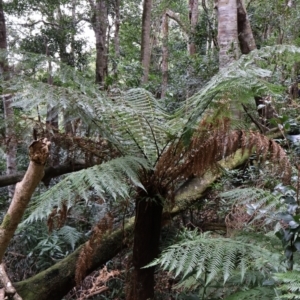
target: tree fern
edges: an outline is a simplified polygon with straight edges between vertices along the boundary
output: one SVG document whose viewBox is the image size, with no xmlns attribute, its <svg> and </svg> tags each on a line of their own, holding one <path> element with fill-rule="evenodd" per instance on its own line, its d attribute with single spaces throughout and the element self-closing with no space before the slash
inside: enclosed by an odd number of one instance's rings
<svg viewBox="0 0 300 300">
<path fill-rule="evenodd" d="M 139 178 L 139 173 L 143 168 L 149 171 L 150 167 L 148 163 L 145 159 L 134 157 L 126 156 L 117 158 L 105 163 L 87 169 L 72 173 L 66 177 L 57 184 L 41 195 L 34 198 L 29 208 L 30 212 L 30 216 L 24 221 L 25 223 L 32 222 L 36 220 L 42 220 L 48 217 L 54 207 L 60 208 L 65 205 L 69 208 L 73 206 L 78 199 L 85 199 L 87 202 L 92 192 L 103 199 L 115 199 L 119 197 L 125 198 L 129 196 L 130 187 L 133 185 L 143 188 L 143 186 Z"/>
</svg>

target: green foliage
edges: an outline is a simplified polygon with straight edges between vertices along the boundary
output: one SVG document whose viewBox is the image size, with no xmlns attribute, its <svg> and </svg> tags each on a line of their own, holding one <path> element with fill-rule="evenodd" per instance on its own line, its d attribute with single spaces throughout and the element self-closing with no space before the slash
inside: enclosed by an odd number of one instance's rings
<svg viewBox="0 0 300 300">
<path fill-rule="evenodd" d="M 256 287 L 251 289 L 247 289 L 243 291 L 240 291 L 229 296 L 224 299 L 227 300 L 247 300 L 251 299 L 260 300 L 267 300 L 272 299 L 274 298 L 276 294 L 275 293 L 274 288 L 265 286 L 261 287 Z"/>
<path fill-rule="evenodd" d="M 281 254 L 268 250 L 260 245 L 256 245 L 252 243 L 247 243 L 234 239 L 219 237 L 212 237 L 209 233 L 199 234 L 195 232 L 186 232 L 183 240 L 179 243 L 171 246 L 164 250 L 160 257 L 146 267 L 160 265 L 163 269 L 174 273 L 175 277 L 181 275 L 182 280 L 180 287 L 187 289 L 194 288 L 201 283 L 206 286 L 218 279 L 221 274 L 224 285 L 237 270 L 240 275 L 240 279 L 242 283 L 248 270 L 255 270 L 260 272 L 266 276 L 275 270 L 284 270 L 285 268 L 281 261 Z"/>
<path fill-rule="evenodd" d="M 41 195 L 34 198 L 29 208 L 30 214 L 23 224 L 39 220 L 43 220 L 49 216 L 53 209 L 53 207 L 62 208 L 63 205 L 66 205 L 68 209 L 75 205 L 80 199 L 84 199 L 88 201 L 91 195 L 95 194 L 99 196 L 104 200 L 130 197 L 130 192 L 131 184 L 143 188 L 143 186 L 139 178 L 139 173 L 143 170 L 150 170 L 151 168 L 145 159 L 136 157 L 125 156 L 113 159 L 108 162 L 86 169 L 72 173 L 66 177 L 50 189 Z"/>
<path fill-rule="evenodd" d="M 282 273 L 277 273 L 274 275 L 274 279 L 279 283 L 279 285 L 276 289 L 282 293 L 279 298 L 282 299 L 300 299 L 300 271 L 292 271 L 288 272 Z"/>
</svg>

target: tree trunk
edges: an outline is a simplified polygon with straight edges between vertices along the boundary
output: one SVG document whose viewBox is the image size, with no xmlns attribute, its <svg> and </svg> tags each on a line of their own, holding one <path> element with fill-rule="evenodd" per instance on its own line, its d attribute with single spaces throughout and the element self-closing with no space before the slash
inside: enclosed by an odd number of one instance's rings
<svg viewBox="0 0 300 300">
<path fill-rule="evenodd" d="M 218 14 L 218 44 L 220 49 L 219 52 L 219 65 L 220 69 L 224 68 L 233 61 L 238 59 L 240 55 L 239 47 L 238 42 L 237 14 L 237 0 L 219 0 L 216 7 Z"/>
<path fill-rule="evenodd" d="M 164 13 L 162 20 L 162 33 L 163 37 L 162 46 L 162 81 L 161 94 L 161 98 L 163 98 L 167 95 L 166 94 L 168 83 L 168 17 L 166 13 Z"/>
<path fill-rule="evenodd" d="M 17 167 L 16 161 L 17 143 L 16 137 L 14 129 L 14 112 L 12 106 L 11 96 L 3 96 L 4 118 L 6 122 L 5 134 L 6 148 L 6 171 L 7 175 L 16 173 Z M 4 13 L 3 8 L 3 4 L 2 0 L 0 0 L 0 50 L 7 51 L 7 38 L 6 25 Z M 0 59 L 0 77 L 2 74 L 4 82 L 9 79 L 9 68 L 5 53 L 4 59 Z M 13 196 L 15 187 L 11 185 L 8 189 L 9 193 L 9 200 L 11 200 Z M 2 92 L 5 94 L 5 91 Z"/>
<path fill-rule="evenodd" d="M 243 0 L 237 0 L 238 23 L 238 36 L 240 45 L 241 53 L 243 54 L 247 54 L 251 52 L 252 50 L 256 49 L 256 45 L 252 31 L 250 23 L 246 9 Z"/>
<path fill-rule="evenodd" d="M 58 166 L 60 157 L 59 156 L 60 148 L 58 144 L 56 142 L 55 136 L 57 136 L 59 123 L 58 122 L 58 111 L 57 107 L 52 107 L 49 105 L 47 106 L 46 127 L 47 137 L 52 143 L 51 150 L 50 148 L 51 156 L 50 154 L 49 164 L 54 167 Z M 53 85 L 52 69 L 52 65 L 51 58 L 49 58 L 48 62 L 48 70 L 49 76 L 48 74 L 47 82 L 49 85 Z M 46 44 L 46 55 L 49 57 L 48 51 L 48 47 Z"/>
<path fill-rule="evenodd" d="M 0 261 L 1 261 L 11 238 L 12 238 L 17 227 L 22 218 L 23 214 L 32 195 L 39 182 L 40 182 L 44 175 L 44 167 L 49 154 L 48 148 L 50 143 L 46 139 L 42 140 L 35 141 L 30 145 L 29 149 L 30 163 L 22 181 L 16 185 L 15 193 L 13 199 L 0 227 Z"/>
<path fill-rule="evenodd" d="M 115 58 L 115 62 L 113 62 L 113 73 L 116 80 L 118 76 L 118 63 L 120 56 L 120 42 L 119 38 L 120 22 L 120 0 L 115 0 L 114 4 L 115 12 L 115 19 L 114 23 L 115 27 L 114 38 L 114 44 Z"/>
<path fill-rule="evenodd" d="M 198 0 L 189 0 L 189 13 L 190 31 L 190 35 L 188 45 L 188 51 L 189 55 L 194 55 L 196 52 L 196 47 L 195 45 L 194 38 L 196 27 L 198 21 L 199 11 L 198 4 Z"/>
<path fill-rule="evenodd" d="M 159 253 L 159 242 L 160 236 L 162 211 L 163 207 L 161 201 L 157 198 L 151 198 L 151 196 L 145 192 L 143 190 L 136 200 L 136 211 L 134 233 L 133 258 L 133 269 L 129 288 L 126 299 L 129 300 L 142 300 L 153 299 L 154 295 L 154 284 L 155 286 L 154 275 L 155 267 L 141 269 L 155 259 Z"/>
<path fill-rule="evenodd" d="M 95 82 L 101 86 L 102 90 L 105 86 L 105 79 L 107 75 L 108 70 L 107 61 L 107 49 L 106 38 L 108 22 L 108 9 L 106 0 L 96 0 L 96 2 L 89 0 L 90 5 L 93 12 L 92 22 L 92 26 L 95 34 L 96 42 L 96 71 Z"/>
<path fill-rule="evenodd" d="M 152 0 L 144 0 L 143 5 L 142 26 L 141 48 L 141 63 L 143 68 L 142 83 L 146 83 L 148 82 L 150 63 L 151 54 L 150 47 L 150 43 L 151 21 Z"/>
</svg>

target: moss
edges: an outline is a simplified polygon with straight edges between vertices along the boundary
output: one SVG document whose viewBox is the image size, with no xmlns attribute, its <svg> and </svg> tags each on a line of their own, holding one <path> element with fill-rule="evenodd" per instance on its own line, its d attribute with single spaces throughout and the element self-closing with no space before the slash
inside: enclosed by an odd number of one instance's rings
<svg viewBox="0 0 300 300">
<path fill-rule="evenodd" d="M 0 227 L 3 229 L 5 229 L 9 227 L 11 218 L 9 214 L 6 214 L 4 218 Z"/>
</svg>

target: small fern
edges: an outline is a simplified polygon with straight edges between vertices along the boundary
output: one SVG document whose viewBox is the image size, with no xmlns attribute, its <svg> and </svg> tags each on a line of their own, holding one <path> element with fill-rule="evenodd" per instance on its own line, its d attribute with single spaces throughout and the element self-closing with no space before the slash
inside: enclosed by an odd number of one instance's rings
<svg viewBox="0 0 300 300">
<path fill-rule="evenodd" d="M 76 230 L 76 228 L 65 225 L 57 231 L 57 233 L 65 243 L 69 244 L 72 248 L 74 250 L 76 244 L 82 237 L 82 233 Z"/>
</svg>

